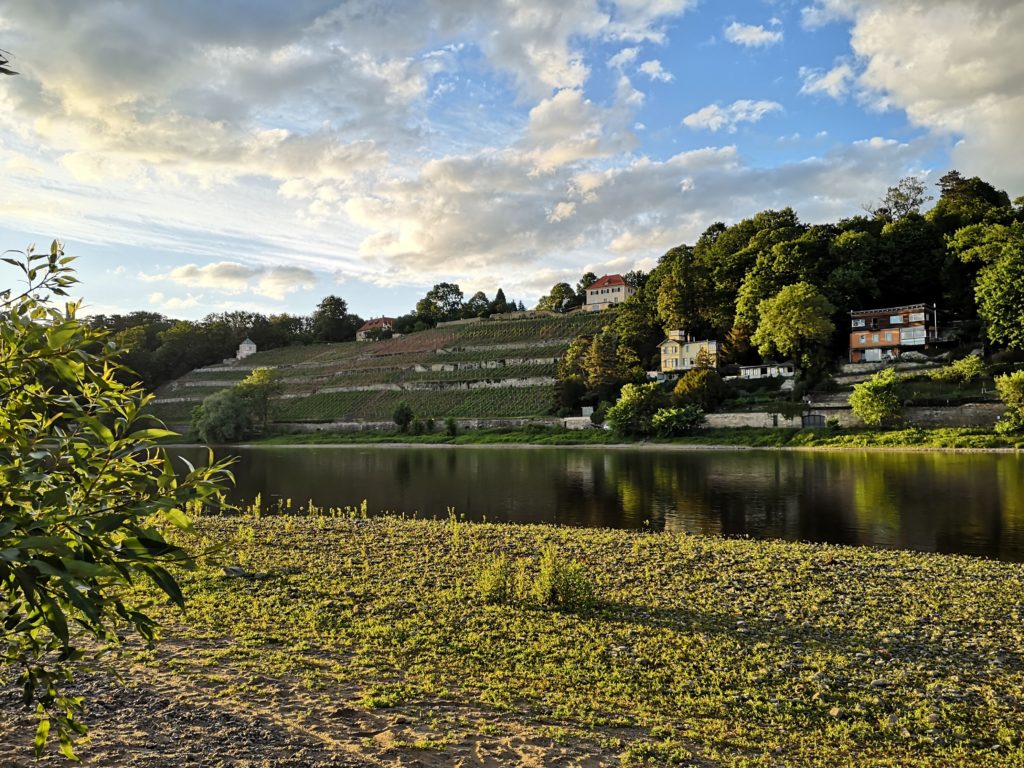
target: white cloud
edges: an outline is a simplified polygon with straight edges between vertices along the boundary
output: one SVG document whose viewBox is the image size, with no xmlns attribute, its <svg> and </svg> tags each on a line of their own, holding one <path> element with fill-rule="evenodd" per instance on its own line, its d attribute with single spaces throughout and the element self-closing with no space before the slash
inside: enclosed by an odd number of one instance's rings
<svg viewBox="0 0 1024 768">
<path fill-rule="evenodd" d="M 613 68 L 621 68 L 635 61 L 639 52 L 639 48 L 635 47 L 622 48 L 623 49 L 608 59 L 607 66 Z"/>
<path fill-rule="evenodd" d="M 727 40 L 735 44 L 750 47 L 767 47 L 780 43 L 783 39 L 783 31 L 779 29 L 767 29 L 761 25 L 751 25 L 734 22 L 725 28 L 725 36 Z"/>
<path fill-rule="evenodd" d="M 836 100 L 843 100 L 848 94 L 856 79 L 856 74 L 853 68 L 849 63 L 841 62 L 828 71 L 803 67 L 799 71 L 799 75 L 803 82 L 800 92 L 804 94 L 825 94 Z"/>
<path fill-rule="evenodd" d="M 653 80 L 667 83 L 673 81 L 674 77 L 671 73 L 664 70 L 659 60 L 653 59 L 642 63 L 639 67 L 639 71 L 645 74 Z"/>
<path fill-rule="evenodd" d="M 736 126 L 742 122 L 755 123 L 770 113 L 782 111 L 782 105 L 774 101 L 760 100 L 739 100 L 725 107 L 716 104 L 708 105 L 683 118 L 683 124 L 692 129 L 702 129 L 716 132 L 723 129 L 731 133 L 736 131 Z"/>
<path fill-rule="evenodd" d="M 229 294 L 238 294 L 249 292 L 275 299 L 282 299 L 288 294 L 299 290 L 312 288 L 316 283 L 316 275 L 311 270 L 300 267 L 276 267 L 270 268 L 233 262 L 216 262 L 203 265 L 187 264 L 159 274 L 140 273 L 138 277 L 146 282 L 168 282 L 191 288 L 206 288 Z M 172 306 L 164 301 L 162 293 L 158 292 L 150 295 L 151 303 L 161 303 L 167 310 L 187 305 Z"/>
<path fill-rule="evenodd" d="M 966 174 L 978 175 L 1015 193 L 1024 188 L 1024 164 L 1007 161 L 1019 157 L 1020 125 L 1024 124 L 1024 58 L 1020 54 L 1020 30 L 1024 28 L 1024 4 L 1013 0 L 935 0 L 926 4 L 913 0 L 819 0 L 805 10 L 804 25 L 813 26 L 839 19 L 851 22 L 850 42 L 853 55 L 857 57 L 859 74 L 854 86 L 859 102 L 876 109 L 904 109 L 911 123 L 956 141 L 952 151 L 952 164 Z"/>
</svg>

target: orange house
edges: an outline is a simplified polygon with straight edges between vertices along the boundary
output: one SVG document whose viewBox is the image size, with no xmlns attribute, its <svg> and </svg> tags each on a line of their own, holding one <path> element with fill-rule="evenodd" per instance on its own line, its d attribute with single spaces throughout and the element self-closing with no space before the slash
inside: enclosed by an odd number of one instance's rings
<svg viewBox="0 0 1024 768">
<path fill-rule="evenodd" d="M 854 311 L 850 312 L 851 321 L 849 362 L 877 362 L 896 359 L 904 352 L 921 350 L 937 339 L 937 307 L 924 304 Z"/>
</svg>

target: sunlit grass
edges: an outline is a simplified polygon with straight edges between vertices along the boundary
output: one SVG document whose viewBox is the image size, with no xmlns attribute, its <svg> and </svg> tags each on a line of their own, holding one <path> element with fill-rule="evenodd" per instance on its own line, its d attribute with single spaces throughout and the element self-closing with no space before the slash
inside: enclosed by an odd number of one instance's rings
<svg viewBox="0 0 1024 768">
<path fill-rule="evenodd" d="M 271 516 L 200 520 L 201 546 L 227 543 L 218 560 L 184 576 L 189 607 L 181 631 L 197 638 L 231 639 L 217 665 L 303 676 L 310 689 L 327 691 L 343 682 L 361 689 L 360 706 L 373 709 L 440 697 L 511 712 L 539 725 L 590 733 L 603 745 L 614 745 L 627 763 L 770 766 L 1006 766 L 1024 762 L 1024 572 L 1020 565 L 962 557 L 761 541 L 707 539 L 685 535 L 466 523 L 453 514 L 447 522 L 367 517 L 355 509 L 306 517 Z M 536 599 L 492 600 L 481 592 L 481 574 L 500 557 L 531 581 L 540 574 L 542 551 L 553 548 L 579 566 L 594 588 L 595 603 L 570 609 L 545 606 Z M 225 563 L 245 569 L 243 578 L 224 575 Z"/>
</svg>

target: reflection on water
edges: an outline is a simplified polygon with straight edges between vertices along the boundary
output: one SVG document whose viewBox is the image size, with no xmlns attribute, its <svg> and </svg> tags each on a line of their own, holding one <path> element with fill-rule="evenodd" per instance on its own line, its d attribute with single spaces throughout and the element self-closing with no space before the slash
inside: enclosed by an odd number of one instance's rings
<svg viewBox="0 0 1024 768">
<path fill-rule="evenodd" d="M 973 554 L 1024 561 L 1024 459 L 1013 454 L 889 453 L 827 453 L 755 451 L 654 451 L 554 448 L 405 448 L 343 446 L 307 448 L 232 449 L 241 459 L 236 468 L 236 500 L 291 498 L 294 505 L 342 506 L 368 500 L 370 509 L 443 517 L 449 507 L 471 519 L 682 531 L 705 534 L 806 540 Z M 197 460 L 201 452 L 183 449 L 181 453 Z"/>
</svg>

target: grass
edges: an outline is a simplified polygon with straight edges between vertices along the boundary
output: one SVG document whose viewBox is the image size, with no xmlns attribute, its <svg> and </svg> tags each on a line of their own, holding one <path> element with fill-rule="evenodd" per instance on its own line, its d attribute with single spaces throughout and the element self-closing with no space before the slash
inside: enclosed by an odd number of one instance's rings
<svg viewBox="0 0 1024 768">
<path fill-rule="evenodd" d="M 836 429 L 806 430 L 763 428 L 702 429 L 690 435 L 672 439 L 650 439 L 642 442 L 659 445 L 732 446 L 758 448 L 878 448 L 967 449 L 1024 448 L 1024 435 L 1000 435 L 991 430 L 972 428 L 952 428 L 880 430 L 858 429 L 840 430 Z M 589 445 L 631 444 L 637 441 L 617 436 L 606 430 L 574 430 L 536 425 L 517 428 L 495 428 L 464 431 L 453 437 L 446 436 L 440 423 L 431 434 L 413 435 L 396 431 L 322 432 L 274 436 L 260 442 L 267 445 L 339 444 L 358 443 L 418 443 L 464 445 L 483 444 Z"/>
<path fill-rule="evenodd" d="M 905 767 L 1018 766 L 1024 762 L 1024 570 L 1020 565 L 953 556 L 761 541 L 711 539 L 677 534 L 470 523 L 457 520 L 365 519 L 354 511 L 343 515 L 201 518 L 196 548 L 223 545 L 220 561 L 241 565 L 253 578 L 228 578 L 218 563 L 207 562 L 183 577 L 188 610 L 175 632 L 199 640 L 218 639 L 217 666 L 205 670 L 201 658 L 177 660 L 193 675 L 259 669 L 265 674 L 302 676 L 313 691 L 357 686 L 366 709 L 442 700 L 507 712 L 554 733 L 585 733 L 617 751 L 625 765 Z M 536 580 L 544 553 L 556 549 L 566 561 L 577 561 L 595 590 L 591 608 L 551 608 L 535 600 L 486 601 L 477 583 L 496 552 Z"/>
</svg>

